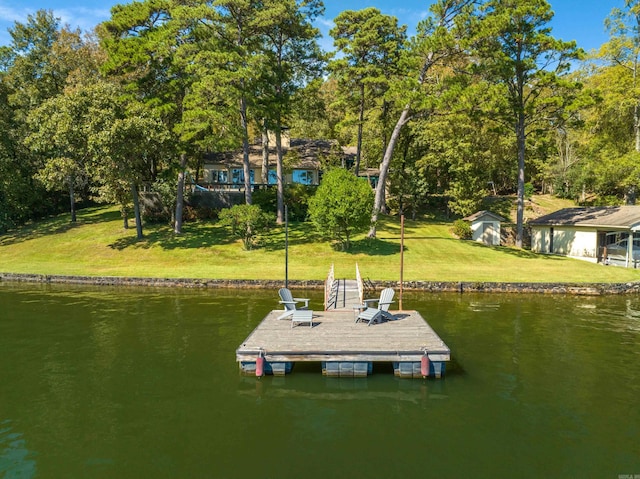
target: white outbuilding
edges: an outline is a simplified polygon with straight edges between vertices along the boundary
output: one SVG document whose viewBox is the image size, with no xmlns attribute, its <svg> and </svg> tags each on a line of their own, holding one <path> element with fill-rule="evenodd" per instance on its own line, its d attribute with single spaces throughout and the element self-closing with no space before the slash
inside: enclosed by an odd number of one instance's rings
<svg viewBox="0 0 640 479">
<path fill-rule="evenodd" d="M 640 267 L 640 206 L 620 206 L 616 207 L 590 207 L 566 208 L 528 222 L 531 228 L 531 250 L 540 253 L 563 255 L 599 263 L 635 267 Z"/>
<path fill-rule="evenodd" d="M 479 242 L 492 246 L 500 245 L 501 231 L 501 222 L 506 221 L 504 218 L 496 214 L 486 210 L 482 210 L 462 219 L 471 223 L 472 239 Z"/>
</svg>

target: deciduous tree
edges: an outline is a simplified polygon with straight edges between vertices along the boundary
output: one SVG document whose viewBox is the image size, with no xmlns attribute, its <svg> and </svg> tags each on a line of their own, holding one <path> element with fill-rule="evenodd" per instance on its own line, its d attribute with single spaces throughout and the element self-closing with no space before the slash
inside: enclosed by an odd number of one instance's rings
<svg viewBox="0 0 640 479">
<path fill-rule="evenodd" d="M 358 178 L 343 168 L 333 168 L 324 175 L 321 183 L 316 193 L 309 203 L 310 218 L 320 232 L 328 237 L 337 241 L 345 251 L 349 249 L 352 236 L 359 231 L 365 231 L 369 224 L 370 213 L 373 202 L 373 192 L 367 180 L 363 178 Z"/>
<path fill-rule="evenodd" d="M 412 119 L 412 112 L 421 108 L 428 110 L 433 100 L 437 97 L 436 93 L 439 86 L 438 76 L 432 74 L 435 68 L 446 63 L 448 59 L 460 53 L 462 46 L 461 40 L 467 31 L 462 21 L 471 11 L 475 0 L 438 0 L 431 8 L 431 16 L 419 24 L 417 35 L 412 39 L 403 58 L 411 75 L 393 85 L 390 92 L 397 103 L 403 105 L 388 141 L 380 167 L 379 180 L 376 188 L 369 237 L 375 237 L 378 214 L 385 207 L 385 194 L 391 161 L 403 127 Z"/>
</svg>

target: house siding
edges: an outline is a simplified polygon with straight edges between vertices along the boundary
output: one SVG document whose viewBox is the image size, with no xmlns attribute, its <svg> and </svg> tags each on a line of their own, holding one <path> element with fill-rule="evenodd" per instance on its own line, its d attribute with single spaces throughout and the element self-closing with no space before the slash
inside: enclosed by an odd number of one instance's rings
<svg viewBox="0 0 640 479">
<path fill-rule="evenodd" d="M 531 248 L 533 252 L 542 253 L 550 253 L 568 256 L 593 261 L 597 261 L 597 231 L 568 226 L 556 226 L 552 228 L 544 226 L 532 226 L 532 233 Z"/>
<path fill-rule="evenodd" d="M 500 245 L 500 221 L 481 220 L 479 221 L 475 221 L 471 223 L 472 237 L 473 240 L 489 245 Z"/>
</svg>

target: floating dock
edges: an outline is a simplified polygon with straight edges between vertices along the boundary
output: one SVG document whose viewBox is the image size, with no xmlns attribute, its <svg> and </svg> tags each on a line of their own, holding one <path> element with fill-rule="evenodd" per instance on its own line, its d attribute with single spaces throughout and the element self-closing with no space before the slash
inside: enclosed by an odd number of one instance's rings
<svg viewBox="0 0 640 479">
<path fill-rule="evenodd" d="M 311 322 L 292 322 L 291 318 L 277 319 L 283 314 L 282 310 L 271 311 L 236 350 L 236 357 L 242 373 L 253 375 L 271 374 L 284 375 L 292 371 L 294 364 L 298 362 L 319 362 L 322 366 L 322 373 L 328 376 L 349 377 L 365 377 L 372 373 L 376 363 L 393 363 L 395 376 L 411 378 L 434 377 L 439 378 L 444 375 L 446 362 L 450 361 L 450 350 L 420 314 L 416 311 L 390 311 L 396 319 L 369 325 L 365 322 L 355 322 L 359 309 L 313 311 Z"/>
</svg>

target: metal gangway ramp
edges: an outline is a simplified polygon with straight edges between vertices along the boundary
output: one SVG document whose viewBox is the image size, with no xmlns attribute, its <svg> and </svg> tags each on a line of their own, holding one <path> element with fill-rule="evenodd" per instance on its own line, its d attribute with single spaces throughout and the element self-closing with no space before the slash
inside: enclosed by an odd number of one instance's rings
<svg viewBox="0 0 640 479">
<path fill-rule="evenodd" d="M 365 283 L 361 276 L 358 264 L 356 262 L 356 279 L 339 279 L 335 278 L 334 269 L 334 265 L 332 264 L 325 283 L 325 310 L 342 310 L 351 309 L 355 306 L 364 304 L 364 293 L 370 289 L 365 287 Z"/>
</svg>

